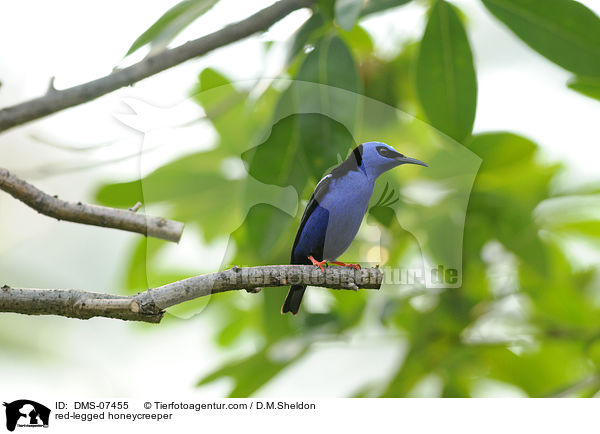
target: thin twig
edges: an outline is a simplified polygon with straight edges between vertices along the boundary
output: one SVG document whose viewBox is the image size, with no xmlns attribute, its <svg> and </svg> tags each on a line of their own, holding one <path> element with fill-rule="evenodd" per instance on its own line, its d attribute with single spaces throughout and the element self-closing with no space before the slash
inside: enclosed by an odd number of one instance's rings
<svg viewBox="0 0 600 434">
<path fill-rule="evenodd" d="M 45 215 L 61 220 L 139 233 L 145 235 L 179 243 L 183 230 L 183 223 L 158 217 L 154 217 L 136 213 L 129 210 L 86 204 L 79 202 L 75 203 L 62 200 L 56 196 L 52 196 L 40 190 L 36 187 L 19 178 L 4 168 L 0 168 L 0 190 L 3 190 L 30 207 Z"/>
<path fill-rule="evenodd" d="M 56 89 L 54 85 L 55 81 L 55 76 L 52 76 L 49 81 L 49 82 L 46 94 L 48 94 L 52 93 L 56 91 Z"/>
<path fill-rule="evenodd" d="M 142 206 L 142 202 L 139 201 L 131 207 L 130 206 L 129 211 L 133 212 L 137 212 L 141 207 Z"/>
<path fill-rule="evenodd" d="M 379 289 L 384 275 L 379 268 L 372 268 L 357 270 L 347 267 L 329 267 L 323 272 L 311 265 L 271 265 L 244 268 L 236 267 L 216 273 L 201 275 L 175 282 L 130 296 L 95 293 L 79 290 L 57 289 L 19 289 L 6 286 L 0 288 L 0 312 L 9 312 L 32 315 L 55 315 L 73 318 L 86 319 L 94 317 L 102 317 L 153 323 L 160 323 L 166 308 L 197 298 L 234 290 L 245 290 L 250 293 L 256 293 L 260 288 L 271 287 L 283 287 L 292 284 L 300 284 L 356 291 L 356 289 Z"/>
<path fill-rule="evenodd" d="M 253 34 L 267 29 L 272 25 L 295 10 L 310 6 L 315 0 L 281 0 L 276 3 L 239 22 L 229 25 L 218 31 L 149 57 L 133 65 L 122 69 L 118 69 L 106 76 L 87 83 L 62 90 L 52 91 L 43 96 L 0 110 L 0 132 L 48 115 L 92 100 L 123 87 L 127 86 L 196 57 L 203 55 L 218 48 L 240 40 Z"/>
</svg>

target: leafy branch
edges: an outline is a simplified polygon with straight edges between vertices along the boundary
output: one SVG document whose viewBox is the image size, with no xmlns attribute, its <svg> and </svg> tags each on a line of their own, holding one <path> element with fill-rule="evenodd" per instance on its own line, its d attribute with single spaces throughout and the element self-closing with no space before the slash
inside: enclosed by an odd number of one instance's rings
<svg viewBox="0 0 600 434">
<path fill-rule="evenodd" d="M 229 25 L 215 32 L 188 42 L 178 47 L 160 52 L 126 68 L 116 70 L 107 76 L 73 87 L 61 90 L 51 90 L 43 96 L 0 110 L 0 132 L 92 100 L 123 87 L 131 85 L 139 81 L 191 59 L 205 54 L 213 50 L 237 41 L 256 33 L 265 30 L 278 21 L 295 10 L 310 6 L 314 0 L 281 0 L 276 3 L 239 22 Z"/>
</svg>

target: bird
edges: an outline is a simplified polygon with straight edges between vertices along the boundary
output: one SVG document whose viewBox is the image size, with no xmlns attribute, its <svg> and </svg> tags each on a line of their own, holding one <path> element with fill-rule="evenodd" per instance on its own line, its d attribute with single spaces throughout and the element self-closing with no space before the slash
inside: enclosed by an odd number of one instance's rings
<svg viewBox="0 0 600 434">
<path fill-rule="evenodd" d="M 347 250 L 358 232 L 374 189 L 375 182 L 380 175 L 393 168 L 405 164 L 413 164 L 429 167 L 425 162 L 403 155 L 385 143 L 374 141 L 361 144 L 354 148 L 347 158 L 319 181 L 306 206 L 292 247 L 290 265 L 314 265 L 324 271 L 323 265 L 329 262 L 336 265 L 359 268 L 359 264 L 349 264 L 337 261 L 337 258 Z M 306 285 L 291 285 L 281 310 L 282 315 L 289 312 L 294 315 L 298 313 L 303 296 L 306 289 Z"/>
</svg>

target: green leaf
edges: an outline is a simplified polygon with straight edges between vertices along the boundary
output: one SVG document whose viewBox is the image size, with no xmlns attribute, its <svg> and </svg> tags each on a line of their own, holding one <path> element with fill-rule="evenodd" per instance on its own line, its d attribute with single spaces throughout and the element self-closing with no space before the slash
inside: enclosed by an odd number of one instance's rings
<svg viewBox="0 0 600 434">
<path fill-rule="evenodd" d="M 337 87 L 357 92 L 360 88 L 360 81 L 357 68 L 350 49 L 342 39 L 334 35 L 325 37 L 317 44 L 315 48 L 307 57 L 303 63 L 296 77 L 299 80 L 308 81 Z"/>
<path fill-rule="evenodd" d="M 335 4 L 335 18 L 337 22 L 340 26 L 346 30 L 351 30 L 356 22 L 360 13 L 363 0 L 337 0 Z"/>
<path fill-rule="evenodd" d="M 127 268 L 126 285 L 129 293 L 133 293 L 136 291 L 145 290 L 150 287 L 147 274 L 147 261 L 148 257 L 155 253 L 156 249 L 150 250 L 148 243 L 148 238 L 142 238 L 136 245 Z M 157 244 L 153 244 L 150 246 L 157 246 Z"/>
<path fill-rule="evenodd" d="M 219 332 L 217 338 L 217 342 L 221 347 L 226 347 L 232 344 L 244 331 L 245 322 L 238 320 L 234 320 L 227 323 Z"/>
<path fill-rule="evenodd" d="M 291 185 L 301 194 L 311 177 L 316 184 L 326 173 L 330 169 L 338 163 L 338 158 L 345 158 L 347 154 L 355 145 L 352 135 L 343 125 L 321 114 L 301 114 L 286 117 L 273 126 L 271 134 L 266 141 L 242 154 L 242 159 L 248 164 L 248 171 L 251 176 L 264 183 L 277 185 L 283 187 Z"/>
<path fill-rule="evenodd" d="M 329 109 L 338 102 L 333 96 L 335 92 L 328 92 L 326 87 L 321 88 L 313 87 L 315 91 L 300 95 L 303 100 L 316 99 L 320 105 L 315 108 L 316 113 L 304 113 L 298 114 L 297 99 L 293 88 L 287 90 L 279 100 L 277 111 L 281 113 L 295 113 L 281 119 L 274 124 L 270 134 L 263 143 L 243 153 L 242 158 L 247 163 L 250 175 L 261 182 L 283 186 L 292 185 L 301 194 L 311 176 L 316 183 L 326 171 L 338 163 L 338 156 L 344 159 L 354 144 L 351 132 L 352 123 L 356 118 L 356 108 L 351 103 L 344 107 L 343 111 L 349 125 L 341 124 L 321 113 L 330 113 Z M 296 77 L 300 81 L 308 81 L 358 92 L 360 85 L 357 69 L 347 45 L 338 36 L 326 36 L 318 42 L 315 48 L 304 60 Z"/>
<path fill-rule="evenodd" d="M 224 76 L 212 68 L 206 68 L 199 74 L 199 82 L 192 90 L 191 95 L 194 100 L 201 105 L 219 135 L 219 146 L 237 157 L 248 148 L 248 142 L 252 140 L 255 135 L 263 131 L 272 114 L 272 106 L 279 96 L 279 92 L 270 89 L 263 93 L 259 99 L 254 101 L 248 101 L 248 91 L 244 89 L 239 89 Z"/>
<path fill-rule="evenodd" d="M 418 112 L 418 104 L 414 82 L 414 72 L 417 57 L 418 43 L 410 42 L 404 46 L 402 52 L 392 60 L 385 61 L 374 56 L 370 56 L 361 63 L 361 77 L 363 81 L 365 96 L 372 98 L 407 112 Z M 374 126 L 387 123 L 387 118 L 376 112 L 365 113 L 369 120 L 369 124 Z"/>
<path fill-rule="evenodd" d="M 547 273 L 548 266 L 547 247 L 539 236 L 539 227 L 532 217 L 537 205 L 550 196 L 550 181 L 557 172 L 558 166 L 541 163 L 536 160 L 538 146 L 530 140 L 512 133 L 504 132 L 493 132 L 474 135 L 466 144 L 468 148 L 478 154 L 483 160 L 473 188 L 469 203 L 469 212 L 465 229 L 465 240 L 470 243 L 477 239 L 478 247 L 474 244 L 464 248 L 478 250 L 487 239 L 496 239 L 521 259 L 524 267 L 530 267 L 540 274 Z"/>
<path fill-rule="evenodd" d="M 206 96 L 202 94 L 202 93 L 215 88 L 228 85 L 231 85 L 231 82 L 222 74 L 212 68 L 206 68 L 201 71 L 198 77 L 198 83 L 192 91 L 192 96 L 200 103 L 204 104 L 205 102 L 201 97 Z"/>
<path fill-rule="evenodd" d="M 532 397 L 547 396 L 570 385 L 591 373 L 591 366 L 584 358 L 581 349 L 583 344 L 574 340 L 558 340 L 554 341 L 542 341 L 539 348 L 521 355 L 517 355 L 507 349 L 493 348 L 483 353 L 491 377 L 508 383 L 517 385 Z"/>
<path fill-rule="evenodd" d="M 184 29 L 199 17 L 209 10 L 219 0 L 184 0 L 174 6 L 162 15 L 155 23 L 136 39 L 126 54 L 128 56 L 142 47 L 149 44 L 155 49 L 162 50 Z"/>
<path fill-rule="evenodd" d="M 403 5 L 410 2 L 412 0 L 367 0 L 365 4 L 360 13 L 361 17 L 386 10 L 395 7 Z"/>
<path fill-rule="evenodd" d="M 568 87 L 586 96 L 600 100 L 600 78 L 588 77 L 575 77 L 568 82 Z"/>
<path fill-rule="evenodd" d="M 589 9 L 580 3 L 572 0 L 482 0 L 485 6 L 492 13 L 529 46 L 553 62 L 579 75 L 600 77 L 600 19 Z"/>
<path fill-rule="evenodd" d="M 269 352 L 267 348 L 241 360 L 232 362 L 215 371 L 201 379 L 196 386 L 201 386 L 225 377 L 229 377 L 233 380 L 235 385 L 232 391 L 230 392 L 229 397 L 249 397 L 265 384 L 273 378 L 283 369 L 297 360 L 306 353 L 304 348 L 297 354 L 288 359 L 274 359 Z"/>
<path fill-rule="evenodd" d="M 595 238 L 594 239 L 600 240 L 600 220 L 594 220 L 592 221 L 585 221 L 569 222 L 561 224 L 554 228 L 555 230 L 559 230 L 564 232 L 578 234 L 589 239 Z"/>
<path fill-rule="evenodd" d="M 544 201 L 537 206 L 535 216 L 537 223 L 545 229 L 563 232 L 567 234 L 579 235 L 591 241 L 600 239 L 600 220 L 598 211 L 600 210 L 600 194 L 595 194 L 569 195 L 558 197 L 553 197 Z"/>
<path fill-rule="evenodd" d="M 370 57 L 374 49 L 374 45 L 370 35 L 363 27 L 356 25 L 349 31 L 339 30 L 339 34 L 349 47 L 352 47 L 352 53 L 358 58 L 370 56 Z"/>
<path fill-rule="evenodd" d="M 300 155 L 296 116 L 290 116 L 283 119 L 274 125 L 268 138 L 261 144 L 243 153 L 242 158 L 247 165 L 249 174 L 256 179 L 264 183 L 282 186 L 292 185 L 301 193 L 306 184 L 308 176 L 306 164 L 299 158 Z"/>
<path fill-rule="evenodd" d="M 525 138 L 509 132 L 492 132 L 488 133 L 484 133 L 473 136 L 466 144 L 468 148 L 477 154 L 483 161 L 481 170 L 491 170 L 503 168 L 520 163 L 524 160 L 531 161 L 537 149 L 537 145 L 533 142 Z"/>
<path fill-rule="evenodd" d="M 288 263 L 291 245 L 289 240 L 294 238 L 297 224 L 290 215 L 273 206 L 265 204 L 257 204 L 250 209 L 241 226 L 231 234 L 236 246 L 236 263 L 261 264 L 267 264 Z"/>
<path fill-rule="evenodd" d="M 458 141 L 463 140 L 470 135 L 474 122 L 477 98 L 477 83 L 470 46 L 465 31 L 455 8 L 443 0 L 437 0 L 431 10 L 428 23 L 421 44 L 417 64 L 416 86 L 419 99 L 427 118 L 434 127 Z"/>
<path fill-rule="evenodd" d="M 296 57 L 311 40 L 318 30 L 324 28 L 326 21 L 321 13 L 315 12 L 298 30 L 293 36 L 287 57 L 287 63 L 290 63 L 292 59 Z"/>
<path fill-rule="evenodd" d="M 357 67 L 350 49 L 342 39 L 334 34 L 329 34 L 320 39 L 313 50 L 306 56 L 295 77 L 296 81 L 286 90 L 279 102 L 276 112 L 276 117 L 281 118 L 291 114 L 300 113 L 316 113 L 325 124 L 329 123 L 326 117 L 331 117 L 343 125 L 350 133 L 354 133 L 356 122 L 359 117 L 360 101 L 357 95 L 361 90 L 361 84 Z M 312 122 L 316 119 L 303 115 L 298 123 L 313 123 L 311 127 L 305 124 L 298 126 L 301 132 L 312 132 L 319 131 L 323 134 L 328 134 L 329 125 L 323 125 L 318 126 Z M 318 144 L 312 142 L 312 146 L 330 147 L 331 143 L 327 143 L 327 137 L 323 136 L 317 139 Z M 305 86 L 303 82 L 317 83 L 324 86 Z M 340 88 L 352 92 L 341 92 L 335 88 Z M 349 142 L 345 144 L 346 150 L 353 144 Z M 342 152 L 342 159 L 346 153 Z M 298 138 L 302 141 L 302 135 Z"/>
</svg>

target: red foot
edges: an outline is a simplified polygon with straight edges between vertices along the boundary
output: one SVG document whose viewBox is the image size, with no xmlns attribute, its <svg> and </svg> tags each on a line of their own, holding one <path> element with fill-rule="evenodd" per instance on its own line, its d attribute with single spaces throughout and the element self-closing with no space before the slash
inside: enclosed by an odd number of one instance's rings
<svg viewBox="0 0 600 434">
<path fill-rule="evenodd" d="M 325 272 L 323 265 L 324 263 L 325 265 L 327 261 L 323 260 L 324 261 L 318 261 L 312 256 L 308 256 L 308 258 L 312 263 L 315 266 L 320 268 L 322 272 Z"/>
<path fill-rule="evenodd" d="M 352 267 L 357 270 L 358 270 L 361 268 L 359 264 L 344 263 L 342 262 L 336 261 L 332 261 L 333 264 L 341 266 Z"/>
</svg>

